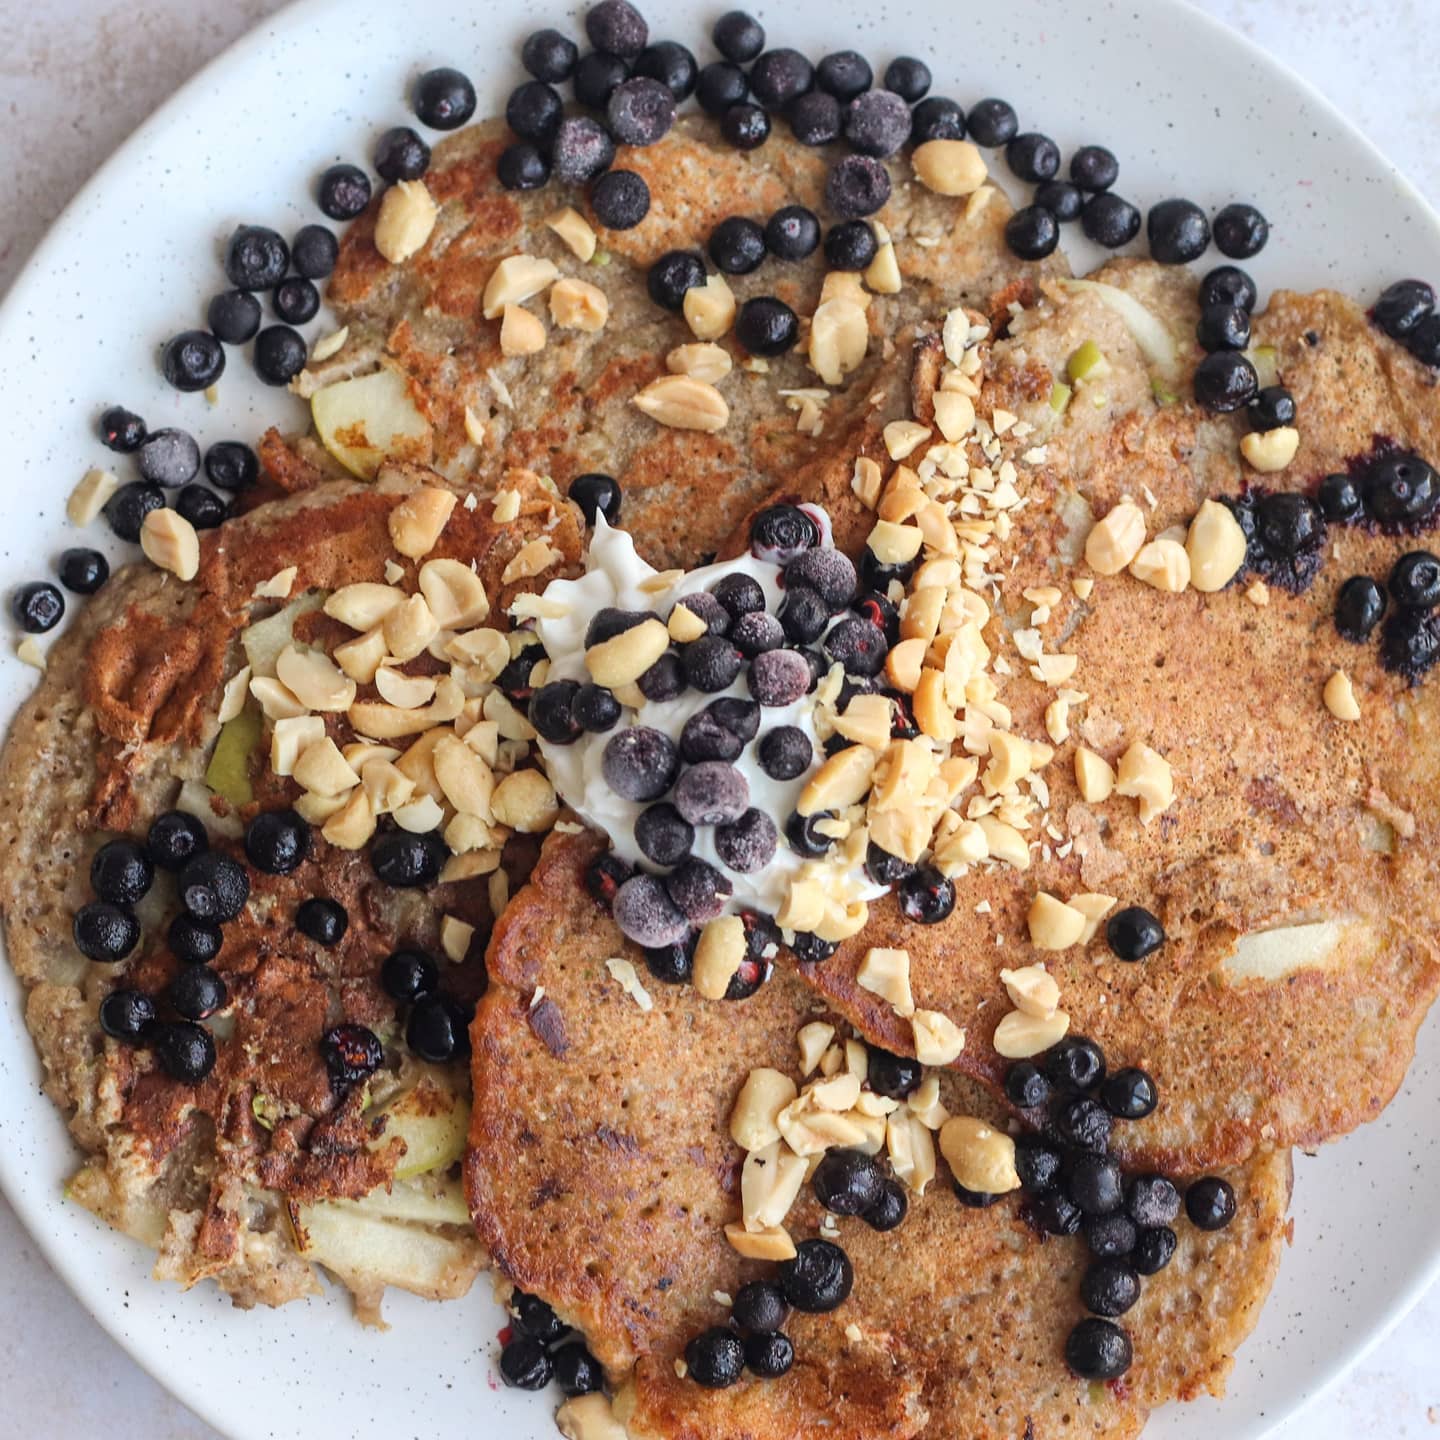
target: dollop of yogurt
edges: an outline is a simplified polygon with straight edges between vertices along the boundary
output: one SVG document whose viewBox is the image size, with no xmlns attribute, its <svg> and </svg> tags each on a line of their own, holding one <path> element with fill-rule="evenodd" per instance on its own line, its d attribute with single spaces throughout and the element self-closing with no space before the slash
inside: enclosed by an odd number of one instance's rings
<svg viewBox="0 0 1440 1440">
<path fill-rule="evenodd" d="M 597 517 L 583 577 L 553 581 L 543 592 L 544 609 L 554 612 L 537 617 L 536 632 L 550 659 L 549 680 L 591 681 L 585 663 L 585 634 L 591 618 L 604 607 L 653 612 L 664 622 L 682 597 L 710 590 L 721 578 L 738 573 L 752 577 L 764 591 L 767 611 L 776 614 L 784 594 L 780 566 L 748 554 L 686 572 L 669 583 L 637 553 L 631 535 Z M 807 780 L 825 757 L 816 722 L 816 697 L 813 691 L 789 705 L 761 708 L 761 729 L 733 763 L 749 785 L 750 804 L 772 818 L 781 837 L 773 860 L 758 872 L 740 873 L 726 867 L 716 852 L 713 826 L 697 826 L 691 854 L 717 869 L 734 887 L 726 910 L 757 909 L 774 916 L 805 859 L 788 845 L 783 832 Z M 642 725 L 662 731 L 678 746 L 684 725 L 697 712 L 726 695 L 749 700 L 748 664 L 728 690 L 712 693 L 688 688 L 672 701 L 648 702 L 640 710 L 626 708 L 619 723 L 607 733 L 583 733 L 573 744 L 557 744 L 540 737 L 537 743 L 551 781 L 561 799 L 592 827 L 605 831 L 616 854 L 632 865 L 655 871 L 635 841 L 635 821 L 648 804 L 628 800 L 611 789 L 601 770 L 608 741 L 628 726 Z M 758 761 L 759 742 L 776 726 L 792 726 L 807 734 L 815 756 L 808 771 L 786 782 L 768 776 Z M 862 875 L 855 889 L 856 898 L 874 899 L 886 891 Z M 829 522 L 823 511 L 805 507 L 821 528 L 823 545 L 830 542 Z"/>
</svg>

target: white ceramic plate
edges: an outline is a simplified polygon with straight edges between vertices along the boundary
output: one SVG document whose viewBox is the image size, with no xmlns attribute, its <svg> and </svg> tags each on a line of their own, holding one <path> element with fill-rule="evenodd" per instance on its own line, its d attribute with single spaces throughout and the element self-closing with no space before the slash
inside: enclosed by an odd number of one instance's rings
<svg viewBox="0 0 1440 1440">
<path fill-rule="evenodd" d="M 339 158 L 366 162 L 379 130 L 408 120 L 407 83 L 422 67 L 452 63 L 476 79 L 483 110 L 498 110 L 518 74 L 518 42 L 533 27 L 559 17 L 511 0 L 306 0 L 261 26 L 187 86 L 122 148 L 63 215 L 0 309 L 0 382 L 7 432 L 1 586 L 40 576 L 74 535 L 64 523 L 64 497 L 86 467 L 112 459 L 93 438 L 93 419 L 106 401 L 125 402 L 155 425 L 181 424 L 206 444 L 231 436 L 253 440 L 266 422 L 301 423 L 298 401 L 263 390 L 234 351 L 218 408 L 166 389 L 156 370 L 156 347 L 173 331 L 203 321 L 205 298 L 222 286 L 219 245 L 238 221 L 260 221 L 288 233 L 318 215 L 307 192 L 317 170 Z M 1000 93 L 1066 149 L 1097 140 L 1121 156 L 1120 191 L 1142 205 L 1181 192 L 1212 209 L 1234 198 L 1258 201 L 1274 223 L 1273 242 L 1252 269 L 1263 286 L 1336 284 L 1366 298 L 1401 273 L 1440 277 L 1440 223 L 1396 172 L 1314 92 L 1234 35 L 1172 0 L 1059 6 L 1048 0 L 959 7 L 941 0 L 832 0 L 824 6 L 757 6 L 772 39 L 813 53 L 854 45 L 882 63 L 896 52 L 929 57 L 939 92 L 969 102 Z M 60 1198 L 75 1158 L 60 1117 L 43 1097 L 14 979 L 6 969 L 0 987 L 0 1184 L 46 1255 L 103 1325 L 162 1383 L 234 1440 L 493 1434 L 550 1439 L 553 1399 L 502 1391 L 492 1368 L 501 1316 L 483 1279 L 467 1301 L 441 1307 L 392 1296 L 387 1335 L 360 1329 L 341 1293 L 276 1311 L 239 1312 L 208 1286 L 186 1294 L 148 1280 L 151 1256 Z M 1150 1434 L 1191 1439 L 1256 1437 L 1334 1378 L 1398 1318 L 1440 1268 L 1440 1137 L 1432 1120 L 1440 1093 L 1440 1032 L 1431 1024 L 1402 1094 L 1376 1125 L 1296 1166 L 1295 1239 L 1257 1333 L 1242 1350 L 1226 1401 L 1170 1408 L 1155 1417 Z M 656 36 L 674 35 L 710 59 L 702 38 L 720 5 L 671 0 Z M 34 678 L 18 661 L 0 659 L 0 718 L 7 720 Z"/>
</svg>

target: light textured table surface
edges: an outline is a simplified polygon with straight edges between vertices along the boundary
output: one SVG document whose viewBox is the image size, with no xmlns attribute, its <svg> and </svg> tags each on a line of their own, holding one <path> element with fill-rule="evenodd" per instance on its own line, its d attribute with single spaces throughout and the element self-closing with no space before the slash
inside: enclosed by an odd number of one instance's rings
<svg viewBox="0 0 1440 1440">
<path fill-rule="evenodd" d="M 201 64 L 262 17 L 281 7 L 276 0 L 228 0 L 224 5 L 177 0 L 0 0 L 0 171 L 8 182 L 7 203 L 0 210 L 0 292 L 4 289 L 61 207 L 122 138 Z M 219 1440 L 136 1367 L 63 1288 L 0 1199 L 0 1438 L 107 1435 L 107 1440 Z M 1324 92 L 1409 174 L 1432 203 L 1440 204 L 1440 92 L 1433 83 L 1433 60 L 1440 51 L 1440 4 L 1433 0 L 1364 0 L 1351 7 L 1328 0 L 1200 0 L 1201 6 L 1276 53 Z M 1433 1291 L 1351 1376 L 1275 1434 L 1275 1440 L 1340 1440 L 1344 1437 L 1402 1437 L 1440 1434 L 1440 1292 Z"/>
</svg>

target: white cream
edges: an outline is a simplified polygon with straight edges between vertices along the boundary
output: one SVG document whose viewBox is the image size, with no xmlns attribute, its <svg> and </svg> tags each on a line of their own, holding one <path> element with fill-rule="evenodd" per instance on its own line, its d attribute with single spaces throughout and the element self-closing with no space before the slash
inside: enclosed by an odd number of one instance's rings
<svg viewBox="0 0 1440 1440">
<path fill-rule="evenodd" d="M 769 612 L 777 613 L 783 593 L 779 567 L 748 554 L 691 571 L 661 589 L 641 588 L 659 573 L 636 553 L 631 536 L 598 516 L 588 553 L 586 574 L 576 580 L 554 580 L 544 591 L 544 600 L 565 608 L 562 617 L 537 619 L 537 635 L 551 659 L 549 679 L 589 682 L 584 660 L 585 632 L 595 612 L 607 607 L 654 612 L 664 621 L 681 597 L 710 590 L 723 576 L 739 573 L 753 577 L 764 591 Z M 734 885 L 727 911 L 753 907 L 774 915 L 804 860 L 785 842 L 784 827 L 810 774 L 824 756 L 815 724 L 815 696 L 809 693 L 789 706 L 762 708 L 760 732 L 734 763 L 749 785 L 750 804 L 770 817 L 781 837 L 774 857 L 759 873 L 741 874 L 725 867 L 715 851 L 713 827 L 697 826 L 692 854 L 713 866 Z M 634 824 L 645 805 L 616 795 L 602 775 L 602 759 L 608 741 L 626 727 L 641 724 L 665 732 L 677 745 L 686 720 L 723 695 L 749 699 L 746 667 L 729 689 L 715 694 L 688 689 L 672 701 L 646 704 L 640 712 L 626 708 L 617 727 L 602 734 L 583 734 L 573 745 L 556 745 L 541 738 L 537 743 L 550 778 L 561 799 L 591 826 L 606 832 L 615 852 L 628 862 L 654 868 L 635 844 Z M 809 736 L 816 756 L 810 769 L 792 781 L 775 781 L 758 765 L 758 741 L 777 725 L 792 725 Z M 869 900 L 885 892 L 864 878 L 863 896 Z M 811 510 L 820 523 L 826 544 L 829 539 L 828 518 Z"/>
</svg>

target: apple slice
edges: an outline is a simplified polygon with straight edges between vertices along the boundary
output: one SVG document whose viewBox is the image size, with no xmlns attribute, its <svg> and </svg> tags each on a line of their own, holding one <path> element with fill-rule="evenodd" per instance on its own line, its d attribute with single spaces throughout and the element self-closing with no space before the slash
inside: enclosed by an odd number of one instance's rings
<svg viewBox="0 0 1440 1440">
<path fill-rule="evenodd" d="M 407 379 L 396 370 L 383 368 L 371 374 L 338 382 L 318 390 L 311 400 L 313 421 L 322 444 L 345 468 L 360 479 L 373 479 L 384 460 L 391 459 L 426 462 L 431 456 L 431 427 L 414 403 Z"/>
<path fill-rule="evenodd" d="M 205 784 L 232 805 L 238 807 L 253 801 L 253 789 L 249 776 L 249 758 L 261 741 L 262 719 L 260 712 L 249 705 L 222 727 L 205 774 Z"/>
<path fill-rule="evenodd" d="M 353 1209 L 389 1220 L 416 1224 L 469 1226 L 471 1222 L 462 1184 L 458 1178 L 422 1176 L 410 1180 L 398 1181 L 388 1190 L 382 1186 L 357 1200 L 330 1202 L 344 1208 Z"/>
<path fill-rule="evenodd" d="M 241 634 L 241 642 L 253 677 L 275 677 L 278 657 L 293 641 L 294 627 L 298 618 L 321 607 L 326 597 L 318 592 L 310 591 L 298 597 L 273 614 L 247 627 Z"/>
<path fill-rule="evenodd" d="M 414 1086 L 386 1104 L 376 1114 L 385 1117 L 386 1123 L 378 1137 L 371 1141 L 371 1148 L 380 1148 L 397 1137 L 405 1142 L 406 1150 L 395 1172 L 397 1180 L 448 1168 L 463 1155 L 469 1126 L 470 1104 L 428 1074 Z"/>
</svg>

